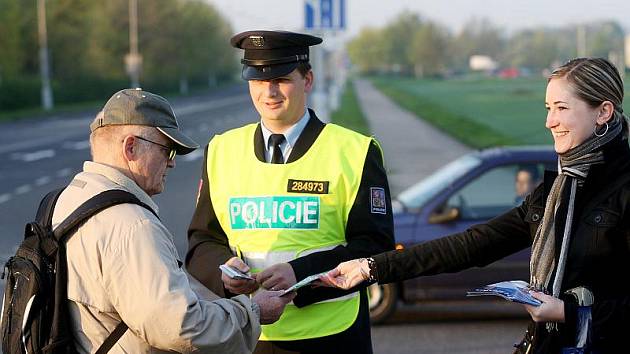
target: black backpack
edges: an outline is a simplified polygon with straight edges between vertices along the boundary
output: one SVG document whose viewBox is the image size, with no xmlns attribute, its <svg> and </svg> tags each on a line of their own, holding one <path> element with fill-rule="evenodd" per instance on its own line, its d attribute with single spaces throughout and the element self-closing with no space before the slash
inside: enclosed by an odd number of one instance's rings
<svg viewBox="0 0 630 354">
<path fill-rule="evenodd" d="M 8 260 L 2 273 L 2 279 L 6 278 L 5 292 L 2 305 L 0 327 L 2 339 L 2 350 L 5 354 L 76 353 L 71 328 L 70 318 L 67 306 L 67 269 L 65 244 L 73 229 L 101 210 L 117 204 L 130 203 L 141 205 L 155 214 L 153 210 L 132 194 L 122 190 L 108 190 L 93 197 L 84 203 L 62 222 L 53 232 L 51 224 L 55 204 L 63 188 L 48 193 L 40 203 L 35 221 L 26 224 L 24 238 L 15 255 Z M 127 325 L 122 321 L 100 347 L 96 353 L 101 354 L 107 353 L 127 329 Z"/>
</svg>

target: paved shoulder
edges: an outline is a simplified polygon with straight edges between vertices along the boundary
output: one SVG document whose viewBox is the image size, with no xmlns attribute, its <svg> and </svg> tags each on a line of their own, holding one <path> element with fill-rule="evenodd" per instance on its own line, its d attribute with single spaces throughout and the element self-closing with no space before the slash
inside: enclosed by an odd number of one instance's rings
<svg viewBox="0 0 630 354">
<path fill-rule="evenodd" d="M 374 87 L 371 82 L 365 79 L 356 79 L 354 83 L 356 93 L 364 114 L 369 123 L 372 132 L 382 145 L 385 156 L 385 163 L 390 183 L 390 187 L 394 196 L 424 177 L 430 174 L 440 167 L 454 159 L 472 150 L 423 121 L 417 118 L 414 114 L 402 109 Z"/>
</svg>

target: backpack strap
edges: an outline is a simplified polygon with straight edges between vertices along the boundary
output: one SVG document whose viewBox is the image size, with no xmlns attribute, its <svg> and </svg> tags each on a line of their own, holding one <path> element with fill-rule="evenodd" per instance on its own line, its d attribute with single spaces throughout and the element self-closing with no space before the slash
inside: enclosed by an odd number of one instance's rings
<svg viewBox="0 0 630 354">
<path fill-rule="evenodd" d="M 105 209 L 115 205 L 129 203 L 139 205 L 149 210 L 159 219 L 159 216 L 146 204 L 140 201 L 136 196 L 129 192 L 122 190 L 115 189 L 102 192 L 92 197 L 82 204 L 65 219 L 54 231 L 54 237 L 58 241 L 62 257 L 65 259 L 65 243 L 71 235 L 69 232 L 92 216 Z M 103 354 L 107 353 L 126 331 L 129 327 L 122 320 L 110 334 L 96 352 L 96 354 Z M 54 205 L 62 190 L 57 190 L 48 194 L 41 203 L 40 208 L 45 204 L 45 216 L 49 226 L 52 219 L 52 212 L 54 209 Z M 68 298 L 63 292 L 59 292 L 60 298 Z"/>
<path fill-rule="evenodd" d="M 159 216 L 149 206 L 142 202 L 133 194 L 123 190 L 115 189 L 102 192 L 94 196 L 82 204 L 65 219 L 54 231 L 55 238 L 61 243 L 67 241 L 69 231 L 73 229 L 85 221 L 92 216 L 109 207 L 120 204 L 130 203 L 139 205 L 149 210 L 159 219 Z"/>
<path fill-rule="evenodd" d="M 56 189 L 48 193 L 41 201 L 36 214 L 35 221 L 41 225 L 45 227 L 50 227 L 52 223 L 52 219 L 55 205 L 60 195 L 65 189 L 65 187 Z"/>
<path fill-rule="evenodd" d="M 103 343 L 95 353 L 96 354 L 104 354 L 108 353 L 113 346 L 122 336 L 126 331 L 128 327 L 122 320 L 115 328 L 112 332 L 105 340 Z"/>
</svg>

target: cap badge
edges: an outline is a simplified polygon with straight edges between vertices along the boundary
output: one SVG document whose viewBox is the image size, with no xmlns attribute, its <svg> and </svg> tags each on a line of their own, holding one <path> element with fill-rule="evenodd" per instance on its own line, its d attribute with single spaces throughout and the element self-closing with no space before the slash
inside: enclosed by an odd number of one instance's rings
<svg viewBox="0 0 630 354">
<path fill-rule="evenodd" d="M 250 36 L 249 38 L 253 46 L 258 47 L 263 47 L 264 45 L 264 37 L 262 36 Z"/>
</svg>

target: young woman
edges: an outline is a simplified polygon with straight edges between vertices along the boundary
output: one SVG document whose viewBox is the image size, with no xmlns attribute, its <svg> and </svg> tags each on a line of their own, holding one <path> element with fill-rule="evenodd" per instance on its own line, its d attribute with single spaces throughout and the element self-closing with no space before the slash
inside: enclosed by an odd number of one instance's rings
<svg viewBox="0 0 630 354">
<path fill-rule="evenodd" d="M 371 258 L 343 262 L 323 280 L 327 285 L 347 289 L 369 280 L 388 283 L 425 275 L 459 271 L 474 266 L 484 266 L 527 247 L 532 246 L 530 265 L 532 295 L 543 303 L 539 306 L 524 305 L 531 316 L 532 322 L 526 336 L 528 340 L 517 351 L 532 353 L 560 353 L 562 348 L 575 347 L 577 334 L 578 300 L 569 290 L 584 286 L 592 295 L 592 327 L 587 344 L 594 353 L 616 353 L 628 351 L 627 338 L 630 333 L 630 225 L 630 150 L 628 146 L 628 129 L 622 106 L 624 92 L 623 83 L 616 68 L 607 60 L 599 58 L 579 58 L 568 62 L 553 72 L 548 81 L 545 104 L 548 110 L 546 125 L 553 137 L 555 149 L 559 156 L 559 172 L 546 173 L 544 181 L 525 200 L 521 205 L 498 217 L 460 233 L 414 246 L 405 250 L 382 253 Z"/>
</svg>

